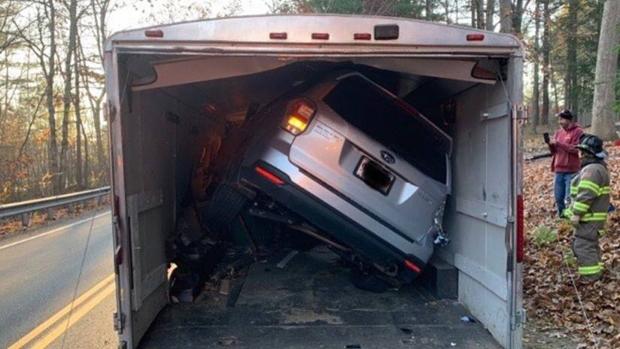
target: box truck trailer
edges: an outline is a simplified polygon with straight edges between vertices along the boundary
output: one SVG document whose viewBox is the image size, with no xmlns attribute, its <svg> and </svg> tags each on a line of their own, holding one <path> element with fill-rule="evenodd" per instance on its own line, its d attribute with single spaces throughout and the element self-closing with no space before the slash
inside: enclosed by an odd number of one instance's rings
<svg viewBox="0 0 620 349">
<path fill-rule="evenodd" d="M 352 348 L 443 347 L 447 346 L 520 348 L 524 315 L 522 307 L 523 209 L 519 126 L 523 119 L 522 96 L 523 46 L 514 36 L 469 28 L 400 18 L 332 15 L 287 15 L 225 18 L 157 26 L 115 33 L 105 43 L 106 111 L 110 134 L 117 311 L 113 316 L 121 347 L 133 347 Z M 298 133 L 275 137 L 271 148 L 283 147 L 289 173 L 269 166 L 250 168 L 275 185 L 303 189 L 322 184 L 331 189 L 346 180 L 350 188 L 364 182 L 375 190 L 358 203 L 326 191 L 315 211 L 292 196 L 281 195 L 264 207 L 278 207 L 305 220 L 300 232 L 281 235 L 291 241 L 312 235 L 320 245 L 293 255 L 254 258 L 236 275 L 231 292 L 208 293 L 188 303 L 171 303 L 174 268 L 169 246 L 185 213 L 198 159 L 232 156 L 240 150 L 230 136 L 230 132 L 296 89 L 323 76 L 354 76 L 407 110 L 416 110 L 450 146 L 440 152 L 432 141 L 425 150 L 404 147 L 432 132 L 413 128 L 410 134 L 396 106 L 374 119 L 368 112 L 374 95 L 356 91 L 325 96 L 315 92 L 313 104 L 303 104 L 291 127 Z M 387 274 L 409 269 L 414 278 L 380 294 L 351 287 L 341 256 L 332 252 L 341 249 L 363 256 L 388 249 L 395 268 L 368 259 L 362 261 Z M 440 169 L 439 183 L 445 204 L 440 205 L 423 192 L 433 182 L 408 183 L 394 164 L 403 152 L 415 152 L 412 157 L 424 160 L 426 168 Z M 313 167 L 302 169 L 292 166 L 303 156 L 338 167 L 350 163 L 352 173 L 331 172 L 321 179 Z M 275 215 L 248 199 L 271 192 L 254 184 L 243 201 L 254 215 L 243 227 Z M 196 208 L 203 220 L 214 221 L 231 211 L 225 196 L 223 202 Z M 433 223 L 417 224 L 420 209 L 407 198 L 417 195 L 436 210 Z M 337 126 L 310 114 L 316 107 L 346 115 L 349 124 Z M 372 139 L 375 128 L 381 133 L 362 151 L 348 135 L 363 129 Z M 371 239 L 376 245 L 357 243 L 365 239 L 342 235 L 351 225 L 366 233 L 382 231 Z M 235 242 L 211 243 L 206 254 L 224 256 Z M 396 154 L 373 146 L 378 139 L 401 146 Z M 392 225 L 420 231 L 412 236 L 390 234 Z M 272 123 L 252 121 L 250 133 L 259 134 Z M 403 236 L 416 252 L 424 244 L 424 257 L 408 254 Z M 374 221 L 361 214 L 374 204 L 379 217 Z M 372 196 L 389 198 L 392 192 L 395 201 L 381 206 Z M 431 294 L 421 285 L 434 277 Z M 423 155 L 441 153 L 435 164 Z M 396 217 L 392 224 L 382 224 L 382 217 Z M 333 224 L 332 211 L 337 211 L 339 226 Z M 236 207 L 237 196 L 230 196 L 230 207 Z M 453 271 L 454 282 L 441 281 Z M 211 180 L 208 168 L 200 174 Z M 456 299 L 441 298 L 452 293 Z"/>
</svg>

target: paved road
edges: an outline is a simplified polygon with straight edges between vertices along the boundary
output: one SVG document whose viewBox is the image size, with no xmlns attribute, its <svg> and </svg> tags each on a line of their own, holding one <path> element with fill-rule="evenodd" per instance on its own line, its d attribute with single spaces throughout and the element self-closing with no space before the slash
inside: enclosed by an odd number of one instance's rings
<svg viewBox="0 0 620 349">
<path fill-rule="evenodd" d="M 62 222 L 59 226 L 43 228 L 26 236 L 18 236 L 13 239 L 0 241 L 0 348 L 7 347 L 25 335 L 69 304 L 73 298 L 77 284 L 77 297 L 90 289 L 113 272 L 111 223 L 109 212 L 87 213 L 75 221 Z M 85 316 L 82 322 L 94 322 L 97 326 L 87 326 L 95 332 L 101 332 L 96 327 L 111 327 L 114 304 L 112 293 L 102 303 L 103 310 L 93 308 L 94 314 L 100 313 L 94 320 L 92 315 Z M 79 280 L 81 263 L 90 231 L 90 238 Z M 76 323 L 73 328 L 79 328 L 84 324 Z M 75 347 L 76 343 L 74 338 L 71 347 Z"/>
</svg>

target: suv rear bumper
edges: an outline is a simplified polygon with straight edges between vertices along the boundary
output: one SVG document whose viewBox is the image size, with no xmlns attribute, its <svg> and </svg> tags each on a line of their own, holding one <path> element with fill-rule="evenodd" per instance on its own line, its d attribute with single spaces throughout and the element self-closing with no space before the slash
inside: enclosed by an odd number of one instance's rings
<svg viewBox="0 0 620 349">
<path fill-rule="evenodd" d="M 423 269 L 432 252 L 432 246 L 430 251 L 425 251 L 428 256 L 419 257 L 411 253 L 407 253 L 396 248 L 360 224 L 293 182 L 290 176 L 276 168 L 260 161 L 257 165 L 250 167 L 241 167 L 241 182 L 247 182 L 289 209 L 295 213 L 305 218 L 318 228 L 328 233 L 339 241 L 344 243 L 363 256 L 378 264 L 386 266 L 395 264 L 399 266 L 399 278 L 405 280 L 411 280 L 416 276 L 415 272 L 403 267 L 406 259 Z M 257 173 L 255 167 L 259 166 L 267 170 L 283 181 L 283 184 L 276 184 Z M 411 245 L 417 243 L 406 242 Z M 306 180 L 312 180 L 309 176 Z"/>
</svg>

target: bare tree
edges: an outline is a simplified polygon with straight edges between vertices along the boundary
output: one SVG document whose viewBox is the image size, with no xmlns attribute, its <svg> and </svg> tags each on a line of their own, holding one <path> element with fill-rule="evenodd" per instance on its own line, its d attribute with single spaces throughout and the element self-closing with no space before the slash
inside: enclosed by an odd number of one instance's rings
<svg viewBox="0 0 620 349">
<path fill-rule="evenodd" d="M 101 110 L 105 92 L 102 88 L 96 94 L 91 88 L 91 84 L 100 85 L 104 82 L 102 75 L 95 72 L 91 71 L 87 65 L 87 60 L 82 46 L 78 39 L 79 49 L 81 57 L 82 82 L 89 102 L 93 118 L 93 125 L 95 130 L 96 150 L 97 166 L 96 171 L 107 171 L 107 164 L 103 142 L 101 127 Z M 107 31 L 107 16 L 110 10 L 111 0 L 90 0 L 90 7 L 92 18 L 94 24 L 93 29 L 96 40 L 97 55 L 96 59 L 99 66 L 103 69 L 103 47 Z"/>
<path fill-rule="evenodd" d="M 12 25 L 12 20 L 16 14 L 20 12 L 21 6 L 20 2 L 8 0 L 0 2 L 0 54 L 9 48 L 16 45 L 21 41 L 19 33 L 15 29 Z"/>
<path fill-rule="evenodd" d="M 84 178 L 85 173 L 87 177 L 89 172 L 83 171 L 82 136 L 82 131 L 83 127 L 81 114 L 80 83 L 80 65 L 77 47 L 77 43 L 72 53 L 74 60 L 74 81 L 75 93 L 72 100 L 75 112 L 76 126 L 76 181 L 78 189 L 81 189 L 85 187 Z M 85 136 L 83 140 L 86 145 L 88 141 Z M 79 41 L 79 36 L 75 39 Z M 86 158 L 89 156 L 86 153 Z"/>
<path fill-rule="evenodd" d="M 483 0 L 473 0 L 473 5 L 475 6 L 476 22 L 475 28 L 485 29 L 485 19 L 484 15 L 485 15 Z"/>
<path fill-rule="evenodd" d="M 76 45 L 77 29 L 78 18 L 77 9 L 77 0 L 70 0 L 67 5 L 69 14 L 69 28 L 68 41 L 66 49 L 66 54 L 64 64 L 64 84 L 63 103 L 62 126 L 62 137 L 60 155 L 61 182 L 66 182 L 68 179 L 66 175 L 67 173 L 68 162 L 67 156 L 69 136 L 69 115 L 72 104 L 72 82 L 73 84 L 72 73 L 73 66 L 72 61 Z"/>
<path fill-rule="evenodd" d="M 500 10 L 500 31 L 505 33 L 509 33 L 513 31 L 513 24 L 512 17 L 513 19 L 512 8 L 512 4 L 511 0 L 499 0 Z"/>
<path fill-rule="evenodd" d="M 550 66 L 550 38 L 551 24 L 549 4 L 549 0 L 541 0 L 543 5 L 543 27 L 542 48 L 543 62 L 542 71 L 543 75 L 542 88 L 542 108 L 540 118 L 541 124 L 548 125 L 549 121 L 549 83 L 551 67 Z"/>
<path fill-rule="evenodd" d="M 54 0 L 47 0 L 42 5 L 44 15 L 43 16 L 37 8 L 37 30 L 39 43 L 37 44 L 29 40 L 31 50 L 38 56 L 45 80 L 45 88 L 46 102 L 48 114 L 49 137 L 48 150 L 48 172 L 53 185 L 53 194 L 58 194 L 61 190 L 61 184 L 59 176 L 59 164 L 57 140 L 56 132 L 54 83 L 56 74 L 56 10 Z M 47 30 L 43 29 L 47 19 Z M 45 37 L 46 31 L 50 38 Z M 45 45 L 49 41 L 49 46 Z"/>
<path fill-rule="evenodd" d="M 532 100 L 533 113 L 532 123 L 535 130 L 537 125 L 538 126 L 540 118 L 540 92 L 539 69 L 540 71 L 539 62 L 540 46 L 539 42 L 540 28 L 540 0 L 535 0 L 535 10 L 534 14 L 535 30 L 534 37 L 533 58 L 534 63 L 533 72 L 533 93 Z"/>
<path fill-rule="evenodd" d="M 496 0 L 487 0 L 486 7 L 486 30 L 493 30 L 494 28 L 493 17 L 495 10 L 495 4 Z"/>
<path fill-rule="evenodd" d="M 521 34 L 522 30 L 522 26 L 523 16 L 524 9 L 523 0 L 516 0 L 516 1 L 513 6 L 512 11 L 512 15 L 513 29 L 514 33 L 519 34 Z"/>
<path fill-rule="evenodd" d="M 564 80 L 564 93 L 565 107 L 574 111 L 578 111 L 578 105 L 577 62 L 577 27 L 578 23 L 577 20 L 579 4 L 579 0 L 569 0 L 568 3 L 567 43 L 566 58 L 566 70 Z"/>
<path fill-rule="evenodd" d="M 452 22 L 450 18 L 450 12 L 451 14 L 450 7 L 450 3 L 449 5 L 450 0 L 444 0 L 443 3 L 444 10 L 445 14 L 445 19 L 447 24 L 451 24 Z"/>
<path fill-rule="evenodd" d="M 616 0 L 608 0 L 605 2 L 598 47 L 593 105 L 592 110 L 592 132 L 605 140 L 609 140 L 617 138 L 614 125 L 615 120 L 613 106 L 615 99 L 614 83 L 617 72 L 618 60 L 618 45 L 620 45 L 620 34 L 618 26 L 620 23 L 620 1 Z"/>
<path fill-rule="evenodd" d="M 433 7 L 432 0 L 425 0 L 425 19 L 427 20 L 431 20 L 432 18 Z"/>
</svg>

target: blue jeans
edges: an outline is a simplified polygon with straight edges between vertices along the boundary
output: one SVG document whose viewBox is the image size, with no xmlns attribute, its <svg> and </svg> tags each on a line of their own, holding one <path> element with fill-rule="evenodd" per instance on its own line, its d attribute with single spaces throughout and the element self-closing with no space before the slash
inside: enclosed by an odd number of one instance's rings
<svg viewBox="0 0 620 349">
<path fill-rule="evenodd" d="M 566 203 L 567 203 L 570 197 L 570 184 L 572 179 L 576 173 L 555 173 L 554 188 L 554 193 L 555 197 L 556 207 L 560 216 L 566 207 Z"/>
</svg>

